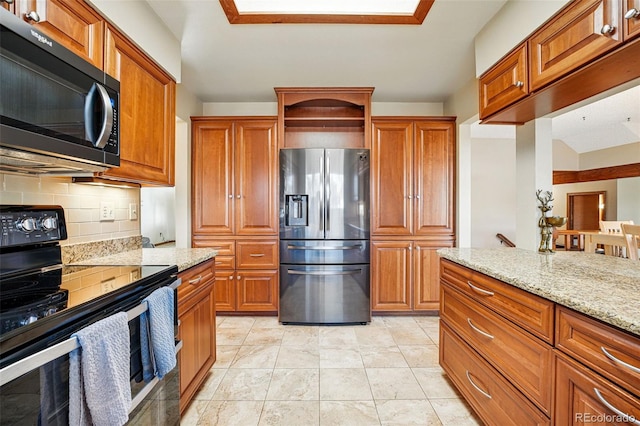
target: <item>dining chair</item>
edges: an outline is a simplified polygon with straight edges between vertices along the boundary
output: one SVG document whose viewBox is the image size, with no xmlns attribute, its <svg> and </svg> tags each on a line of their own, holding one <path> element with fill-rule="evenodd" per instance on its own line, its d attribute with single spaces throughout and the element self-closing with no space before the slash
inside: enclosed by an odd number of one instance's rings
<svg viewBox="0 0 640 426">
<path fill-rule="evenodd" d="M 633 225 L 635 223 L 631 220 L 625 220 L 623 221 L 599 221 L 600 228 L 600 232 L 615 233 L 620 234 L 622 233 L 621 224 L 629 224 Z M 604 245 L 604 255 L 611 255 L 619 257 L 625 257 L 624 249 L 625 249 L 624 245 L 622 246 L 618 246 Z"/>
<path fill-rule="evenodd" d="M 625 238 L 627 248 L 628 258 L 634 260 L 639 260 L 639 255 L 638 251 L 640 242 L 640 225 L 626 224 L 621 225 L 622 232 Z"/>
</svg>

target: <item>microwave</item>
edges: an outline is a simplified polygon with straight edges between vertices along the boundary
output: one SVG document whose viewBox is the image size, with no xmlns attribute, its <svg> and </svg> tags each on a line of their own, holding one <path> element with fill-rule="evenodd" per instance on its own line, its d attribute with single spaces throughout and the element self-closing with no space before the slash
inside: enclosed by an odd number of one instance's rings
<svg viewBox="0 0 640 426">
<path fill-rule="evenodd" d="M 99 172 L 120 165 L 119 128 L 119 82 L 4 8 L 0 8 L 0 172 L 35 174 L 75 175 Z"/>
</svg>

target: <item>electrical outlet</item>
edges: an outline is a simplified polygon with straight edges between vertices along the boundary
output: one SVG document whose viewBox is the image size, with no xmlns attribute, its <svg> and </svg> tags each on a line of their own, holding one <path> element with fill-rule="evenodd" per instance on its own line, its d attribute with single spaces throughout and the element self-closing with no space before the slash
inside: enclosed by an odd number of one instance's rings
<svg viewBox="0 0 640 426">
<path fill-rule="evenodd" d="M 136 203 L 130 203 L 129 206 L 129 219 L 132 220 L 137 220 L 138 218 L 138 207 Z"/>
<path fill-rule="evenodd" d="M 100 201 L 100 221 L 115 221 L 115 211 L 114 202 L 110 201 Z"/>
</svg>

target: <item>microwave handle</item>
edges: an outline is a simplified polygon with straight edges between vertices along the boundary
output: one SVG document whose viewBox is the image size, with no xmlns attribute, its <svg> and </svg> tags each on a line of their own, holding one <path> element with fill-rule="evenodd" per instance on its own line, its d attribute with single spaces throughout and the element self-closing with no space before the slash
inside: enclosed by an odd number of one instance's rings
<svg viewBox="0 0 640 426">
<path fill-rule="evenodd" d="M 101 85 L 94 82 L 86 97 L 84 110 L 85 128 L 89 141 L 96 147 L 101 149 L 105 147 L 109 138 L 113 124 L 113 107 L 109 96 L 105 88 Z M 101 102 L 103 113 L 99 132 L 96 132 L 95 125 L 96 118 L 94 114 L 94 109 L 93 107 L 96 102 Z"/>
</svg>

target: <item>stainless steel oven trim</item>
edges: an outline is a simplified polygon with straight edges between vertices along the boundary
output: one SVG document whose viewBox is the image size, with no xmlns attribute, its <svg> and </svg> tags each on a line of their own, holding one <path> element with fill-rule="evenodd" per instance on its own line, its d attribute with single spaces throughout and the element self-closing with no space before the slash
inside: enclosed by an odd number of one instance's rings
<svg viewBox="0 0 640 426">
<path fill-rule="evenodd" d="M 80 347 L 77 337 L 72 337 L 68 339 L 14 363 L 5 367 L 0 370 L 0 386 L 3 386 L 11 381 L 64 355 Z M 148 309 L 147 301 L 142 303 L 126 312 L 128 320 L 129 321 L 139 316 Z M 177 279 L 169 287 L 175 290 L 181 284 L 181 280 Z"/>
</svg>

